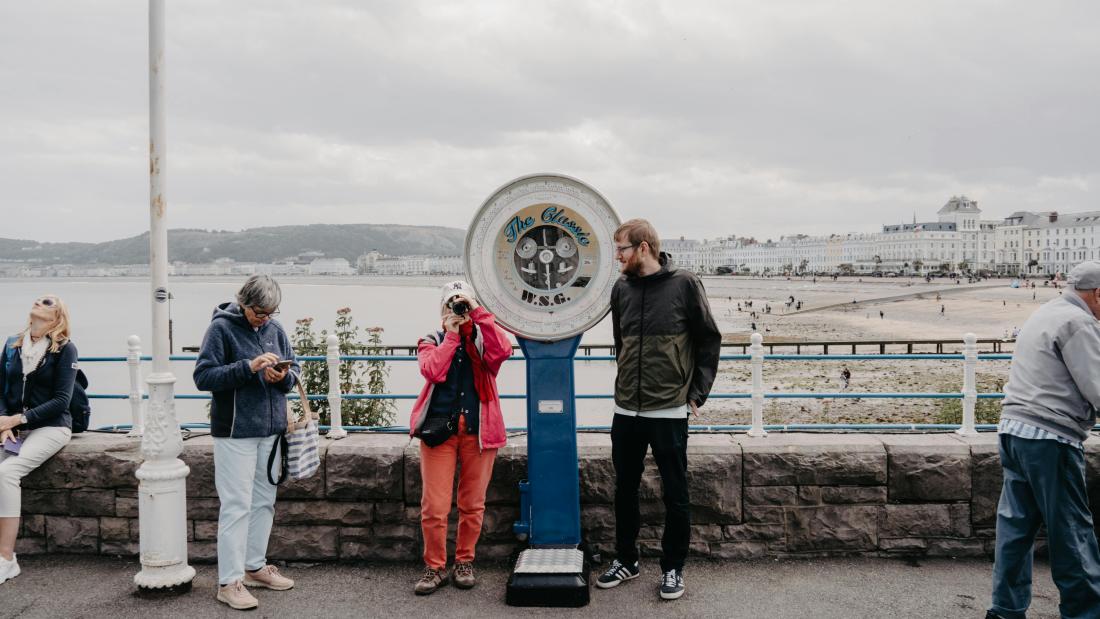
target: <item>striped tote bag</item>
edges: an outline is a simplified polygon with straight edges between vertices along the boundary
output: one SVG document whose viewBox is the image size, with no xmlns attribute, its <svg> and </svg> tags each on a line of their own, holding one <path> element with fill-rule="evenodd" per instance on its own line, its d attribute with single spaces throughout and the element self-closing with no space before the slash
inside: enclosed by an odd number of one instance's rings
<svg viewBox="0 0 1100 619">
<path fill-rule="evenodd" d="M 287 429 L 276 442 L 269 457 L 267 474 L 270 482 L 275 486 L 284 482 L 288 476 L 294 479 L 305 479 L 316 473 L 320 466 L 319 445 L 318 414 L 312 410 L 306 393 L 300 381 L 296 382 L 304 413 L 300 419 L 296 417 L 291 407 L 287 406 Z M 272 470 L 277 452 L 281 452 L 281 470 L 277 480 L 272 477 Z"/>
</svg>

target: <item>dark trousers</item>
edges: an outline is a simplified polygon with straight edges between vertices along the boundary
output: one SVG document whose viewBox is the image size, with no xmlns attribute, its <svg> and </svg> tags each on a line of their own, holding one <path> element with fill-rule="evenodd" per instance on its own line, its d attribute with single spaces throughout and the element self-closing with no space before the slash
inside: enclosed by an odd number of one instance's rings
<svg viewBox="0 0 1100 619">
<path fill-rule="evenodd" d="M 611 432 L 613 464 L 616 472 L 615 503 L 617 558 L 627 565 L 638 560 L 637 538 L 640 526 L 639 486 L 644 469 L 645 456 L 650 445 L 661 477 L 666 515 L 662 543 L 663 556 L 661 560 L 661 570 L 683 569 L 690 542 L 690 505 L 687 481 L 687 419 L 668 419 L 637 417 L 615 414 Z"/>
<path fill-rule="evenodd" d="M 1006 619 L 1023 618 L 1031 600 L 1032 558 L 1035 537 L 1041 524 L 1046 524 L 1052 577 L 1060 592 L 1060 614 L 1067 619 L 1100 618 L 1100 554 L 1086 495 L 1084 453 L 1077 448 L 1051 440 L 1031 440 L 1001 433 L 999 438 L 1003 483 L 997 514 L 992 610 Z"/>
</svg>

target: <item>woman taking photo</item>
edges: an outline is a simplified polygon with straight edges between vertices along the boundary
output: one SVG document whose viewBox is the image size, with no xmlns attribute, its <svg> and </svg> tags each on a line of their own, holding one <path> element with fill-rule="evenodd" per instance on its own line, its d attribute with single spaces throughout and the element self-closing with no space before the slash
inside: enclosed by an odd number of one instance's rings
<svg viewBox="0 0 1100 619">
<path fill-rule="evenodd" d="M 295 582 L 279 573 L 276 567 L 266 564 L 266 553 L 273 520 L 277 486 L 268 481 L 268 459 L 279 435 L 287 429 L 287 393 L 293 388 L 300 373 L 289 339 L 280 324 L 273 319 L 281 302 L 281 290 L 276 281 L 264 274 L 250 277 L 236 294 L 236 301 L 218 305 L 205 335 L 193 375 L 197 389 L 212 392 L 211 429 L 214 443 L 215 483 L 220 502 L 217 544 L 219 587 L 216 599 L 238 610 L 258 607 L 258 602 L 244 586 L 288 590 Z"/>
<path fill-rule="evenodd" d="M 68 311 L 59 298 L 53 295 L 46 295 L 36 300 L 31 308 L 27 329 L 5 342 L 0 359 L 0 454 L 0 584 L 21 573 L 14 551 L 20 521 L 21 505 L 20 480 L 64 447 L 71 438 L 71 421 L 69 406 L 76 378 L 78 354 L 70 339 L 70 324 Z"/>
<path fill-rule="evenodd" d="M 424 547 L 425 572 L 414 588 L 416 595 L 427 595 L 449 582 L 446 540 L 456 465 L 461 464 L 458 485 L 457 505 L 459 513 L 453 579 L 458 588 L 470 589 L 476 584 L 473 566 L 476 544 L 482 528 L 486 494 L 497 449 L 505 445 L 506 437 L 496 382 L 498 371 L 512 349 L 506 333 L 496 325 L 494 316 L 475 302 L 473 291 L 466 282 L 458 281 L 444 285 L 441 300 L 442 330 L 432 332 L 418 342 L 419 368 L 427 382 L 412 409 L 410 425 L 412 435 L 420 438 L 421 470 L 423 486 L 421 519 Z"/>
</svg>

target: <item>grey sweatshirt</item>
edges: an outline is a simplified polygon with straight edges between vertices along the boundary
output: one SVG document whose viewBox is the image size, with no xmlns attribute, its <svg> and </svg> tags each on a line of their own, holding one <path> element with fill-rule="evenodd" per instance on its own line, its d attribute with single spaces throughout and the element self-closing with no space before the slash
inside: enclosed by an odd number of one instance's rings
<svg viewBox="0 0 1100 619">
<path fill-rule="evenodd" d="M 1096 411 L 1100 406 L 1100 324 L 1080 297 L 1071 287 L 1060 297 L 1043 304 L 1025 323 L 1017 340 L 1003 404 L 1002 416 L 1042 428 L 1072 441 L 1085 441 L 1096 422 Z"/>
</svg>

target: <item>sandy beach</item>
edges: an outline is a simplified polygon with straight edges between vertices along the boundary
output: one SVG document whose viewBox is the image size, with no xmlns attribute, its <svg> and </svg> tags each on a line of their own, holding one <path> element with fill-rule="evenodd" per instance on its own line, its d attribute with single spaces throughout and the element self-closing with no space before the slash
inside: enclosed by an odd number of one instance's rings
<svg viewBox="0 0 1100 619">
<path fill-rule="evenodd" d="M 746 342 L 754 322 L 766 342 L 859 341 L 932 339 L 960 339 L 970 331 L 980 338 L 1008 339 L 1041 304 L 1059 295 L 1059 290 L 1036 281 L 1036 288 L 1011 288 L 1012 280 L 987 280 L 972 284 L 942 279 L 928 283 L 916 278 L 845 278 L 835 282 L 830 278 L 800 278 L 744 279 L 729 277 L 706 277 L 704 281 L 716 320 L 726 341 Z M 765 390 L 775 392 L 838 392 L 842 390 L 841 370 L 846 365 L 852 374 L 849 392 L 958 392 L 962 385 L 962 362 L 953 360 L 873 360 L 869 361 L 768 361 L 764 368 Z M 765 404 L 765 423 L 956 423 L 960 407 L 959 401 L 910 399 L 768 399 Z M 751 407 L 747 400 L 712 399 L 701 411 L 699 423 L 749 423 Z M 723 361 L 713 392 L 748 392 L 751 382 L 750 365 L 744 361 Z M 1008 376 L 1009 361 L 980 361 L 977 369 L 978 392 L 999 392 Z M 979 401 L 979 421 L 992 421 L 1000 405 L 995 401 Z M 787 312 L 785 305 L 791 296 L 803 303 L 802 310 Z M 944 352 L 957 352 L 962 346 L 946 347 Z M 989 344 L 980 347 L 980 352 L 993 352 Z M 833 355 L 851 351 L 832 348 Z M 802 352 L 821 353 L 820 348 Z M 899 347 L 888 352 L 905 352 Z M 770 315 L 763 309 L 770 304 Z"/>
</svg>

